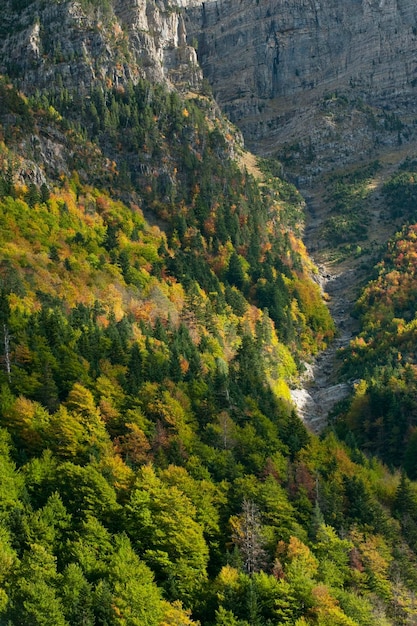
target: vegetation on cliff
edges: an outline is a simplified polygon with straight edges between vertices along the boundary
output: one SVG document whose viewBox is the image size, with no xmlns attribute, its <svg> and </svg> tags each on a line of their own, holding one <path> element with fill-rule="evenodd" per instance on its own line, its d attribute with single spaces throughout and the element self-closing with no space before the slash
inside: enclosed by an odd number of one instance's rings
<svg viewBox="0 0 417 626">
<path fill-rule="evenodd" d="M 86 99 L 60 89 L 25 98 L 4 78 L 0 83 L 0 247 L 1 441 L 0 538 L 1 546 L 0 613 L 3 623 L 40 625 L 239 626 L 291 624 L 298 626 L 406 625 L 415 622 L 416 546 L 413 532 L 417 498 L 413 484 L 329 435 L 320 440 L 308 434 L 289 401 L 289 389 L 304 361 L 333 338 L 334 326 L 310 273 L 314 271 L 298 235 L 302 199 L 291 185 L 276 178 L 273 163 L 261 163 L 261 183 L 239 168 L 233 154 L 240 149 L 232 128 L 205 97 L 185 97 L 144 80 L 92 90 Z"/>
</svg>

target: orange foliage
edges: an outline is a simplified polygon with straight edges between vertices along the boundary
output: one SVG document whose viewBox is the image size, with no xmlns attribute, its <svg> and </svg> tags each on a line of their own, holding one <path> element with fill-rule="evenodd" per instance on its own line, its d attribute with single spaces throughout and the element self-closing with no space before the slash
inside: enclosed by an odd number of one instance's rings
<svg viewBox="0 0 417 626">
<path fill-rule="evenodd" d="M 181 354 L 179 358 L 180 362 L 180 368 L 183 375 L 185 375 L 189 369 L 189 361 L 182 355 Z"/>
<path fill-rule="evenodd" d="M 127 433 L 117 438 L 114 443 L 116 452 L 124 457 L 125 461 L 136 465 L 146 463 L 149 459 L 150 444 L 143 430 L 133 423 L 124 424 L 127 429 Z"/>
</svg>

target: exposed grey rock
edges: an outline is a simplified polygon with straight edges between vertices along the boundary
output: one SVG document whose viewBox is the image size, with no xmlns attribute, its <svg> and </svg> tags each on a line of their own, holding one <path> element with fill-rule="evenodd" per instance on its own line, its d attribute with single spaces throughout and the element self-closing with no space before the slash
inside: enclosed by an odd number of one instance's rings
<svg viewBox="0 0 417 626">
<path fill-rule="evenodd" d="M 346 398 L 353 392 L 354 382 L 339 382 L 340 361 L 338 359 L 338 351 L 348 346 L 352 337 L 358 331 L 358 322 L 350 315 L 355 299 L 355 272 L 351 267 L 339 268 L 337 272 L 334 266 L 328 266 L 322 263 L 318 268 L 318 273 L 315 277 L 317 282 L 330 299 L 329 307 L 337 329 L 337 335 L 333 342 L 313 359 L 312 363 L 305 364 L 305 370 L 300 379 L 298 388 L 291 390 L 291 397 L 300 417 L 311 431 L 318 433 L 326 426 L 328 417 L 335 405 Z"/>
<path fill-rule="evenodd" d="M 291 391 L 291 398 L 297 410 L 298 414 L 305 424 L 314 432 L 320 432 L 326 424 L 329 412 L 333 409 L 336 404 L 348 396 L 352 390 L 350 386 L 346 383 L 337 383 L 339 384 L 324 387 L 319 390 L 314 392 L 308 388 L 295 389 Z"/>
<path fill-rule="evenodd" d="M 34 0 L 25 10 L 11 11 L 11 0 L 4 0 L 0 7 L 0 70 L 18 79 L 25 92 L 46 88 L 76 88 L 81 94 L 88 91 L 92 83 L 103 81 L 115 85 L 143 77 L 187 91 L 201 90 L 202 68 L 221 107 L 243 132 L 247 146 L 260 154 L 276 154 L 299 176 L 295 181 L 305 189 L 315 176 L 338 165 L 376 156 L 381 149 L 392 149 L 416 135 L 414 121 L 417 117 L 417 5 L 411 0 L 320 0 L 238 0 L 111 0 L 108 9 L 94 7 L 92 3 L 67 0 L 57 3 Z"/>
<path fill-rule="evenodd" d="M 129 79 L 136 80 L 141 77 L 157 82 L 163 82 L 181 89 L 198 88 L 203 77 L 198 63 L 195 49 L 187 43 L 184 19 L 180 7 L 183 1 L 173 4 L 164 0 L 153 2 L 146 0 L 114 0 L 111 8 L 103 9 L 69 0 L 55 4 L 45 3 L 39 0 L 32 3 L 23 11 L 12 11 L 10 1 L 6 0 L 0 7 L 0 18 L 6 31 L 0 43 L 0 71 L 17 79 L 26 93 L 47 88 L 76 88 L 80 93 L 87 92 L 93 83 L 102 81 L 110 85 L 117 85 Z M 6 29 L 7 21 L 11 26 Z"/>
<path fill-rule="evenodd" d="M 279 147 L 281 156 L 291 158 L 313 175 L 338 163 L 357 161 L 359 155 L 368 158 L 377 152 L 381 144 L 392 145 L 407 139 L 412 130 L 412 124 L 402 128 L 395 115 L 399 115 L 406 126 L 417 114 L 417 4 L 412 0 L 352 0 L 348 3 L 337 0 L 266 0 L 254 2 L 250 0 L 212 0 L 187 9 L 188 38 L 198 38 L 198 58 L 220 105 L 243 131 L 247 145 L 258 152 L 272 155 Z"/>
</svg>

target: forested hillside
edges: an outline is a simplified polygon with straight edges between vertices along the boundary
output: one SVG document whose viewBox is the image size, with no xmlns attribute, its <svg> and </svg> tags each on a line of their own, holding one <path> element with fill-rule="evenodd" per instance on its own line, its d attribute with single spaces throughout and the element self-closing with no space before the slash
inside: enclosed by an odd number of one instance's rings
<svg viewBox="0 0 417 626">
<path fill-rule="evenodd" d="M 298 234 L 302 219 L 302 201 L 295 189 L 273 175 L 273 164 L 262 162 L 262 185 L 240 168 L 232 154 L 239 148 L 226 122 L 201 99 L 189 100 L 142 82 L 125 89 L 93 95 L 76 123 L 65 98 L 24 97 L 4 78 L 1 83 L 1 400 L 1 540 L 2 544 L 1 613 L 4 623 L 19 624 L 255 625 L 276 624 L 411 624 L 416 617 L 414 537 L 401 534 L 417 501 L 413 486 L 341 444 L 331 434 L 320 441 L 307 432 L 289 403 L 289 385 L 295 383 L 302 361 L 332 339 L 333 327 Z M 46 138 L 53 136 L 60 141 L 60 169 L 45 155 Z M 161 162 L 174 174 L 163 179 L 152 164 Z M 148 168 L 135 168 L 137 155 L 149 154 Z"/>
<path fill-rule="evenodd" d="M 343 414 L 320 439 L 306 431 L 289 398 L 307 362 L 334 339 L 335 328 L 317 283 L 317 272 L 302 243 L 304 201 L 273 160 L 259 159 L 249 174 L 240 134 L 220 113 L 207 88 L 181 91 L 125 69 L 126 41 L 113 24 L 120 81 L 96 80 L 82 90 L 65 87 L 62 75 L 80 59 L 48 41 L 46 26 L 41 29 L 45 75 L 55 63 L 63 74 L 29 93 L 19 90 L 21 66 L 9 64 L 10 75 L 0 78 L 0 622 L 8 626 L 279 626 L 410 626 L 417 621 L 417 503 L 415 450 L 413 338 L 413 281 L 415 228 L 411 225 L 396 239 L 358 306 L 365 330 L 344 354 L 346 376 L 362 377 L 353 400 L 343 407 Z M 386 195 L 395 213 L 414 210 L 398 198 L 413 195 L 413 168 L 387 182 Z M 108 27 L 104 17 L 113 3 L 86 2 L 77 7 L 93 40 Z M 16 0 L 4 9 L 10 27 L 13 11 L 26 19 L 33 2 Z M 390 348 L 390 371 L 384 366 L 391 331 L 397 331 L 394 347 Z M 29 57 L 20 60 L 29 72 L 36 64 Z M 393 407 L 379 416 L 374 406 Z M 93 7 L 100 20 L 92 24 Z"/>
<path fill-rule="evenodd" d="M 400 167 L 384 184 L 383 194 L 390 217 L 402 220 L 405 225 L 388 244 L 381 260 L 374 269 L 374 275 L 363 291 L 356 305 L 355 315 L 360 319 L 361 332 L 341 355 L 345 374 L 357 378 L 354 399 L 338 418 L 337 427 L 340 433 L 352 433 L 358 445 L 381 458 L 391 467 L 404 467 L 409 477 L 415 479 L 417 475 L 416 442 L 416 366 L 415 361 L 416 339 L 416 284 L 415 280 L 417 247 L 416 204 L 416 164 L 408 159 Z"/>
</svg>

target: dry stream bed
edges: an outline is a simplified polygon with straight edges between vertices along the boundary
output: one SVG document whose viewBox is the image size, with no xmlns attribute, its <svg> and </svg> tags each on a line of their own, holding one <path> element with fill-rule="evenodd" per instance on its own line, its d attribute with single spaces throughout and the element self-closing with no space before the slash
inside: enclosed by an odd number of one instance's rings
<svg viewBox="0 0 417 626">
<path fill-rule="evenodd" d="M 399 225 L 388 219 L 381 195 L 382 184 L 397 167 L 400 155 L 396 154 L 387 159 L 369 187 L 369 195 L 364 206 L 369 214 L 368 236 L 361 254 L 346 255 L 342 260 L 337 258 L 336 251 L 325 247 L 321 234 L 323 225 L 329 214 L 329 209 L 323 201 L 324 190 L 318 185 L 303 194 L 307 199 L 308 215 L 304 238 L 306 246 L 318 269 L 318 281 L 327 297 L 329 308 L 337 329 L 336 338 L 328 348 L 317 355 L 313 361 L 306 365 L 306 369 L 300 380 L 298 388 L 292 390 L 291 396 L 301 418 L 311 431 L 318 433 L 326 426 L 329 413 L 339 401 L 347 397 L 353 388 L 353 381 L 343 381 L 339 374 L 341 363 L 337 353 L 340 348 L 346 347 L 359 330 L 359 323 L 351 314 L 361 289 L 369 279 L 372 268 L 379 259 L 381 251 L 390 237 L 399 229 Z"/>
</svg>

